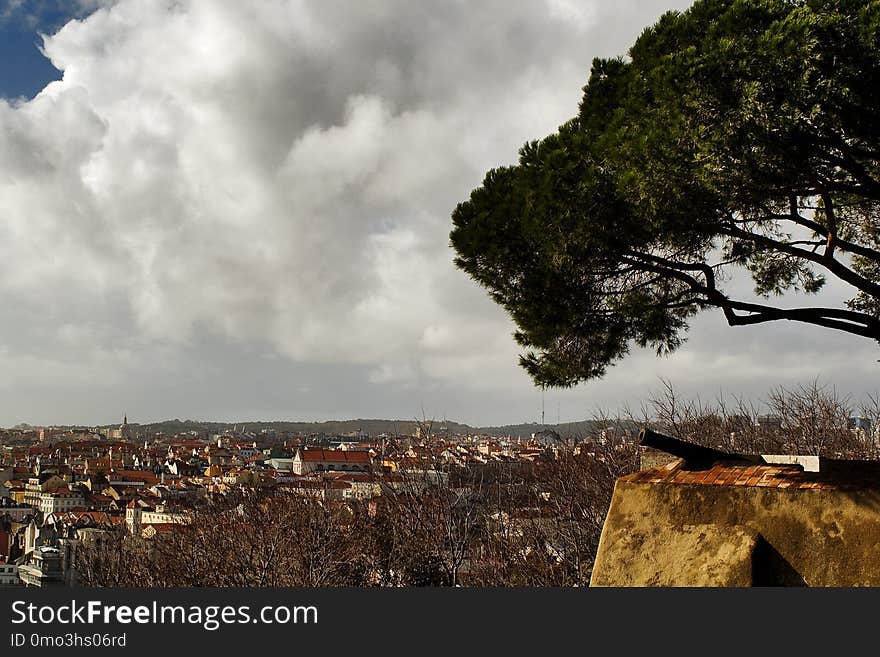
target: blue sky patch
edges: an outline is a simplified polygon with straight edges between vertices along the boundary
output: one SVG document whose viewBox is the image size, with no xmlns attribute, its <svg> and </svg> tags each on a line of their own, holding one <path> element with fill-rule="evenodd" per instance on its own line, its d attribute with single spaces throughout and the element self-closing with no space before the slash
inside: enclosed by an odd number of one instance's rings
<svg viewBox="0 0 880 657">
<path fill-rule="evenodd" d="M 40 33 L 52 34 L 73 18 L 79 18 L 89 13 L 77 3 L 63 0 L 0 0 L 0 97 L 7 99 L 32 98 L 50 82 L 61 78 L 61 74 L 40 51 L 42 41 Z"/>
</svg>

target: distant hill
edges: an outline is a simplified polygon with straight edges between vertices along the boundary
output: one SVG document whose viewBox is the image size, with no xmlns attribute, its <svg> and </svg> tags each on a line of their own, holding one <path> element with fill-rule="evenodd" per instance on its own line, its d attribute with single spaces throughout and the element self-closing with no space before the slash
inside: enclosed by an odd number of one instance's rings
<svg viewBox="0 0 880 657">
<path fill-rule="evenodd" d="M 374 436 L 381 434 L 400 435 L 414 435 L 420 422 L 412 420 L 365 419 L 335 420 L 319 422 L 271 421 L 241 422 L 219 422 L 176 418 L 169 420 L 141 424 L 131 423 L 132 428 L 143 437 L 156 433 L 175 434 L 193 431 L 201 433 L 219 433 L 234 429 L 240 432 L 251 432 L 258 433 L 264 430 L 312 435 L 338 436 L 355 435 L 361 432 Z M 526 439 L 543 430 L 555 431 L 563 438 L 579 438 L 590 434 L 597 426 L 595 419 L 556 424 L 527 423 L 497 426 L 475 427 L 452 421 L 439 421 L 435 420 L 420 423 L 429 427 L 435 435 L 471 435 L 475 434 Z M 118 423 L 97 426 L 103 429 L 119 427 Z"/>
<path fill-rule="evenodd" d="M 165 433 L 177 433 L 189 431 L 201 431 L 220 432 L 234 428 L 239 431 L 258 432 L 270 430 L 304 434 L 345 435 L 353 435 L 362 432 L 372 435 L 387 434 L 413 434 L 418 423 L 413 420 L 354 419 L 350 420 L 336 420 L 320 422 L 270 421 L 232 422 L 228 423 L 187 420 L 173 420 L 137 425 L 140 431 L 150 433 L 158 431 Z M 474 431 L 469 427 L 456 422 L 439 423 L 434 421 L 432 428 L 435 433 L 466 433 Z"/>
</svg>

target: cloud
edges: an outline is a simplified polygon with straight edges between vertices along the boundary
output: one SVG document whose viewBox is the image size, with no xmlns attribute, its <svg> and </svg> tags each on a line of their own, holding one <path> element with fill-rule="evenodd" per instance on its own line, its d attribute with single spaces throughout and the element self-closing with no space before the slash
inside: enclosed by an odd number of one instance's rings
<svg viewBox="0 0 880 657">
<path fill-rule="evenodd" d="M 42 297 L 45 306 L 75 302 L 80 315 L 99 314 L 130 326 L 139 340 L 186 343 L 205 330 L 244 340 L 266 340 L 294 360 L 362 363 L 397 371 L 417 371 L 421 357 L 436 350 L 423 336 L 427 327 L 465 321 L 468 314 L 435 296 L 434 285 L 453 276 L 447 242 L 449 212 L 491 164 L 512 159 L 521 141 L 556 127 L 575 107 L 584 64 L 573 58 L 585 25 L 536 5 L 513 12 L 505 2 L 421 6 L 406 2 L 191 2 L 112 2 L 45 39 L 44 52 L 65 75 L 30 102 L 1 106 L 3 190 L 6 209 L 2 291 L 8 298 Z"/>
<path fill-rule="evenodd" d="M 72 364 L 102 379 L 160 378 L 199 361 L 207 343 L 226 343 L 228 352 L 258 348 L 262 364 L 279 355 L 291 366 L 308 366 L 311 378 L 340 370 L 401 400 L 413 388 L 457 399 L 457 389 L 496 392 L 472 399 L 473 413 L 483 398 L 496 418 L 503 414 L 504 395 L 532 395 L 533 389 L 517 366 L 512 323 L 484 294 L 453 266 L 448 242 L 449 214 L 491 167 L 513 162 L 521 143 L 548 133 L 575 113 L 592 57 L 622 54 L 638 33 L 668 7 L 666 2 L 445 2 L 309 0 L 169 0 L 162 2 L 80 0 L 80 8 L 92 12 L 45 38 L 44 52 L 64 75 L 29 102 L 0 103 L 0 192 L 4 202 L 0 230 L 0 320 L 0 367 L 16 368 L 30 362 Z M 676 366 L 688 377 L 698 376 L 704 352 L 686 350 Z M 329 397 L 310 401 L 348 415 L 354 400 Z M 640 355 L 637 377 L 651 379 L 657 374 L 652 357 Z M 215 374 L 237 358 L 211 347 Z M 759 359 L 740 368 L 743 381 L 767 370 Z M 602 393 L 621 398 L 627 390 L 614 374 Z M 716 372 L 732 368 L 727 351 L 709 365 Z M 316 396 L 322 385 L 297 386 Z M 156 395 L 152 413 L 162 417 Z"/>
</svg>

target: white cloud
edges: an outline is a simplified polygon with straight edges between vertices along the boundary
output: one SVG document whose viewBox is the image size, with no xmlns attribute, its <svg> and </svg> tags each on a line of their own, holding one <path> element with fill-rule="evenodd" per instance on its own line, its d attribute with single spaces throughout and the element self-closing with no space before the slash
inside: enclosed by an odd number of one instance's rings
<svg viewBox="0 0 880 657">
<path fill-rule="evenodd" d="M 573 43 L 579 34 L 564 21 L 532 10 L 494 12 L 503 5 L 492 1 L 474 9 L 455 6 L 432 9 L 398 1 L 364 7 L 343 3 L 265 1 L 249 3 L 192 0 L 160 3 L 118 1 L 46 38 L 45 52 L 65 75 L 29 103 L 2 107 L 4 196 L 11 219 L 6 225 L 4 293 L 58 295 L 100 308 L 114 291 L 142 340 L 188 341 L 196 330 L 214 330 L 239 339 L 267 340 L 295 360 L 369 363 L 404 373 L 438 348 L 422 339 L 428 326 L 464 327 L 471 318 L 433 294 L 437 281 L 454 277 L 447 242 L 449 212 L 492 163 L 511 159 L 522 140 L 553 128 L 574 110 L 582 75 L 563 49 L 531 62 L 535 40 Z M 505 319 L 495 310 L 489 324 L 506 333 Z M 37 248 L 51 253 L 42 260 L 21 256 Z M 478 298 L 483 292 L 470 286 L 465 293 Z"/>
<path fill-rule="evenodd" d="M 548 133 L 575 113 L 592 57 L 622 54 L 638 33 L 667 7 L 665 2 L 646 3 L 550 0 L 546 3 L 436 3 L 293 0 L 169 0 L 165 2 L 79 0 L 95 12 L 46 38 L 45 53 L 65 75 L 30 102 L 0 103 L 0 188 L 4 215 L 0 227 L 0 287 L 8 329 L 4 339 L 21 358 L 70 363 L 73 345 L 103 372 L 118 355 L 119 368 L 149 368 L 157 355 L 190 354 L 208 337 L 242 345 L 259 344 L 295 363 L 357 366 L 364 381 L 380 386 L 441 386 L 532 395 L 526 377 L 517 368 L 511 321 L 453 266 L 448 241 L 450 213 L 491 167 L 513 162 L 522 142 Z M 707 365 L 699 351 L 684 350 L 674 366 L 691 381 L 705 368 L 739 371 L 738 379 L 753 381 L 767 371 L 764 353 L 745 353 L 741 362 L 725 352 Z M 652 381 L 661 366 L 644 354 L 624 370 L 639 380 Z M 604 389 L 625 398 L 626 380 L 614 370 Z M 24 364 L 4 355 L 0 367 Z"/>
<path fill-rule="evenodd" d="M 551 15 L 573 23 L 582 29 L 589 27 L 595 24 L 597 12 L 595 6 L 587 3 L 579 2 L 576 0 L 547 0 L 547 5 Z"/>
</svg>

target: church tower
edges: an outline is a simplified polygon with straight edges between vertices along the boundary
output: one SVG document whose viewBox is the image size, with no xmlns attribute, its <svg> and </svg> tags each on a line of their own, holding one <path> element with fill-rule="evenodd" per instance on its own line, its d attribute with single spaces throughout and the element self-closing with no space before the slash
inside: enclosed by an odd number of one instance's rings
<svg viewBox="0 0 880 657">
<path fill-rule="evenodd" d="M 127 413 L 124 413 L 123 423 L 119 427 L 119 438 L 123 440 L 129 440 L 131 437 L 131 433 L 130 428 L 128 424 L 127 417 Z"/>
</svg>

